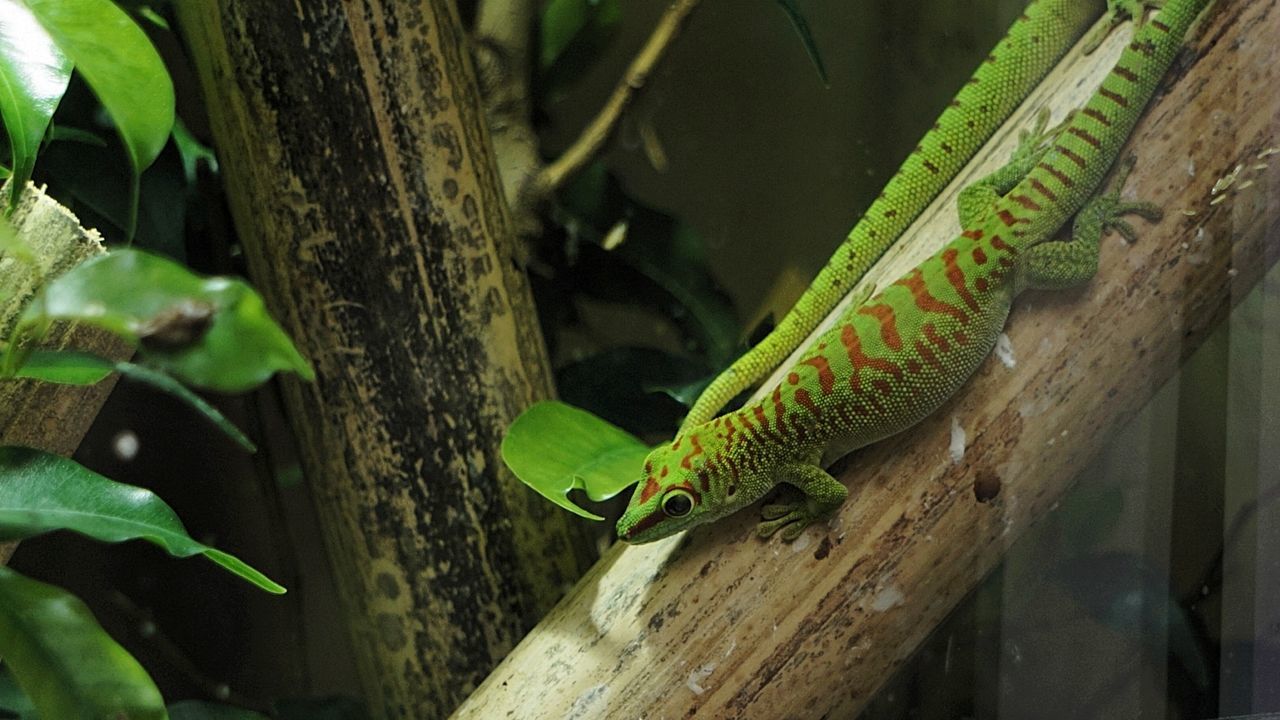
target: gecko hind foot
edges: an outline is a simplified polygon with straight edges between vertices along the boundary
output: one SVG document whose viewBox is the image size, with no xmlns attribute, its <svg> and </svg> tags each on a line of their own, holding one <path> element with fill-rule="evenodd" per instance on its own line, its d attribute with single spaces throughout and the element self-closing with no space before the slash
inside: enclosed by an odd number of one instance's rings
<svg viewBox="0 0 1280 720">
<path fill-rule="evenodd" d="M 782 541 L 789 542 L 795 540 L 813 521 L 823 514 L 816 506 L 818 504 L 806 499 L 795 502 L 776 503 L 764 505 L 761 509 L 762 520 L 757 527 L 757 533 L 762 538 L 769 538 L 780 530 Z"/>
<path fill-rule="evenodd" d="M 1115 177 L 1107 191 L 1092 200 L 1093 210 L 1099 215 L 1102 234 L 1111 229 L 1120 234 L 1130 245 L 1137 242 L 1137 234 L 1131 224 L 1122 218 L 1127 215 L 1136 215 L 1152 222 L 1160 220 L 1163 216 L 1162 209 L 1154 203 L 1142 201 L 1121 201 L 1120 194 L 1129 175 L 1136 163 L 1136 159 L 1132 154 L 1122 160 Z"/>
<path fill-rule="evenodd" d="M 1101 45 L 1114 29 L 1129 19 L 1134 19 L 1135 31 L 1141 28 L 1144 23 L 1148 10 L 1158 10 L 1165 4 L 1166 0 L 1107 0 L 1109 19 L 1107 23 L 1099 26 L 1089 35 L 1083 47 L 1083 53 L 1087 55 L 1095 51 Z"/>
</svg>

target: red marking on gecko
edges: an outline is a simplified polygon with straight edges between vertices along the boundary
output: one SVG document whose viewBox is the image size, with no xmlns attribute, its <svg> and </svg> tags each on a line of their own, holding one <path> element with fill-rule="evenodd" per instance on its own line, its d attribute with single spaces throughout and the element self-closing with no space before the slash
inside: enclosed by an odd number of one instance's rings
<svg viewBox="0 0 1280 720">
<path fill-rule="evenodd" d="M 795 395 L 796 401 L 802 406 L 809 410 L 811 414 L 817 417 L 821 416 L 820 410 L 814 402 L 811 396 L 807 390 L 801 388 L 796 390 Z"/>
<path fill-rule="evenodd" d="M 1104 87 L 1100 87 L 1098 93 L 1120 107 L 1127 108 L 1129 104 L 1128 100 L 1122 95 L 1113 91 L 1109 90 Z"/>
<path fill-rule="evenodd" d="M 760 433 L 775 443 L 782 444 L 782 439 L 773 433 L 769 427 L 767 418 L 764 413 L 764 409 L 761 405 L 757 405 L 752 408 L 755 417 L 760 427 Z"/>
<path fill-rule="evenodd" d="M 966 334 L 962 331 L 959 330 L 954 333 L 953 338 L 956 344 L 963 346 L 967 344 L 969 339 Z"/>
<path fill-rule="evenodd" d="M 660 478 L 666 478 L 669 473 L 669 468 L 664 465 L 661 470 L 660 475 L 659 473 Z"/>
<path fill-rule="evenodd" d="M 961 233 L 963 237 L 974 240 L 981 240 L 985 233 L 980 229 L 973 229 L 971 230 L 966 230 Z"/>
<path fill-rule="evenodd" d="M 1138 74 L 1126 67 L 1117 64 L 1111 71 L 1114 74 L 1132 83 L 1138 82 L 1140 78 Z"/>
<path fill-rule="evenodd" d="M 1052 202 L 1057 202 L 1057 195 L 1051 191 L 1041 182 L 1038 179 L 1032 178 L 1030 182 L 1032 188 Z"/>
<path fill-rule="evenodd" d="M 958 251 L 952 248 L 943 251 L 942 257 L 946 270 L 946 277 L 961 299 L 971 311 L 978 311 L 978 304 L 966 285 L 964 272 L 958 265 L 957 261 Z"/>
<path fill-rule="evenodd" d="M 695 434 L 690 436 L 690 441 L 693 447 L 693 449 L 681 460 L 681 466 L 685 469 L 691 469 L 691 461 L 694 457 L 702 454 L 703 452 L 698 436 Z"/>
<path fill-rule="evenodd" d="M 871 384 L 876 391 L 882 395 L 887 396 L 892 392 L 892 388 L 888 382 L 881 378 L 878 378 L 873 380 Z"/>
<path fill-rule="evenodd" d="M 929 342 L 938 347 L 939 350 L 944 353 L 949 352 L 950 348 L 950 344 L 947 339 L 938 333 L 935 326 L 931 323 L 925 323 L 922 328 L 925 335 Z"/>
<path fill-rule="evenodd" d="M 1015 249 L 1007 243 L 999 236 L 995 235 L 989 241 L 992 247 L 998 250 L 1012 253 L 1016 253 Z"/>
<path fill-rule="evenodd" d="M 918 267 L 912 270 L 904 277 L 894 282 L 910 290 L 914 298 L 916 306 L 921 310 L 949 315 L 962 323 L 967 322 L 967 316 L 961 309 L 939 300 L 930 293 L 923 276 L 923 271 Z"/>
<path fill-rule="evenodd" d="M 880 358 L 874 358 L 867 355 L 862 351 L 860 339 L 852 325 L 846 324 L 842 327 L 841 336 L 842 342 L 845 346 L 853 371 L 850 378 L 850 385 L 854 392 L 860 392 L 860 371 L 865 368 L 875 369 L 888 374 L 900 380 L 902 376 L 902 370 L 896 364 Z"/>
<path fill-rule="evenodd" d="M 1085 107 L 1081 112 L 1082 114 L 1091 118 L 1106 127 L 1110 127 L 1112 123 L 1110 119 L 1103 113 L 1095 108 Z"/>
<path fill-rule="evenodd" d="M 1006 209 L 1000 209 L 997 214 L 1002 223 L 1007 226 L 1011 226 L 1020 221 L 1011 212 Z"/>
<path fill-rule="evenodd" d="M 778 433 L 783 436 L 787 435 L 787 430 L 784 424 L 785 412 L 781 398 L 781 385 L 775 387 L 771 397 L 774 406 L 775 424 Z"/>
<path fill-rule="evenodd" d="M 985 264 L 988 259 L 984 251 L 980 248 L 975 247 L 972 251 L 972 257 L 975 263 L 979 265 Z"/>
<path fill-rule="evenodd" d="M 1061 146 L 1055 146 L 1055 149 L 1063 156 L 1070 160 L 1082 169 L 1086 167 L 1087 163 L 1085 159 L 1068 148 Z"/>
<path fill-rule="evenodd" d="M 1041 210 L 1041 206 L 1029 197 L 1025 195 L 1011 195 L 1010 199 L 1026 209 L 1033 211 L 1037 211 Z"/>
<path fill-rule="evenodd" d="M 933 352 L 932 349 L 921 340 L 917 340 L 914 345 L 917 352 L 926 363 L 937 371 L 942 372 L 944 367 L 938 358 Z"/>
<path fill-rule="evenodd" d="M 640 496 L 640 502 L 643 503 L 649 500 L 661 487 L 656 478 L 649 476 Z"/>
<path fill-rule="evenodd" d="M 829 365 L 829 361 L 823 355 L 818 355 L 804 360 L 803 359 L 802 364 L 810 365 L 816 369 L 818 373 L 819 386 L 823 394 L 827 395 L 832 392 L 834 384 L 834 375 Z"/>
<path fill-rule="evenodd" d="M 790 372 L 787 379 L 790 385 L 794 385 L 798 384 L 800 379 L 798 374 L 794 372 Z"/>
<path fill-rule="evenodd" d="M 1067 128 L 1066 132 L 1079 138 L 1096 149 L 1101 148 L 1101 141 L 1083 129 L 1073 125 Z"/>
<path fill-rule="evenodd" d="M 987 279 L 983 277 L 980 277 L 975 280 L 975 285 L 976 289 L 980 292 L 986 292 L 989 286 Z"/>
<path fill-rule="evenodd" d="M 1071 178 L 1047 163 L 1043 162 L 1037 164 L 1039 168 L 1043 169 L 1051 175 L 1066 187 L 1070 188 L 1074 187 L 1074 182 Z"/>
<path fill-rule="evenodd" d="M 902 343 L 896 324 L 896 320 L 893 308 L 886 304 L 879 303 L 874 305 L 864 305 L 857 312 L 874 318 L 879 321 L 882 340 L 887 347 L 894 351 L 900 350 Z"/>
</svg>

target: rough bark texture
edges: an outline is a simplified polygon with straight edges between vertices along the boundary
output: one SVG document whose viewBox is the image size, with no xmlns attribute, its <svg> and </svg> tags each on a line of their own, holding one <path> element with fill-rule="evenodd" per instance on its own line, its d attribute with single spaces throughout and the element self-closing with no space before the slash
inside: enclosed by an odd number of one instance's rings
<svg viewBox="0 0 1280 720">
<path fill-rule="evenodd" d="M 286 383 L 286 400 L 347 612 L 367 701 L 376 717 L 426 718 L 444 715 L 462 699 L 587 566 L 591 547 L 566 514 L 529 492 L 508 474 L 498 455 L 500 436 L 517 412 L 552 389 L 526 281 L 513 261 L 508 218 L 462 33 L 452 0 L 397 3 L 374 0 L 311 0 L 301 3 L 220 0 L 176 5 L 205 93 L 233 213 L 252 275 L 272 309 L 317 368 L 315 384 Z"/>
<path fill-rule="evenodd" d="M 21 311 L 41 285 L 89 257 L 105 252 L 97 231 L 83 229 L 73 214 L 29 183 L 9 221 L 23 242 L 29 245 L 41 267 L 37 270 L 6 255 L 0 256 L 0 338 L 8 338 Z M 7 380 L 0 383 L 0 445 L 23 445 L 63 455 L 73 454 L 116 381 L 113 376 L 98 384 L 86 387 L 57 385 L 26 380 Z M 59 324 L 50 331 L 45 344 L 50 347 L 69 347 L 116 359 L 125 359 L 129 353 L 127 346 L 112 335 L 91 328 Z M 7 561 L 16 543 L 0 545 L 0 562 Z M 7 197 L 7 182 L 0 196 Z"/>
<path fill-rule="evenodd" d="M 1007 325 L 1017 366 L 990 359 L 961 393 L 918 428 L 853 456 L 836 471 L 852 495 L 829 525 L 810 529 L 791 545 L 754 538 L 755 509 L 677 538 L 646 546 L 614 548 L 519 646 L 455 715 L 460 718 L 668 717 L 773 718 L 854 717 L 895 668 L 986 573 L 1025 529 L 1052 508 L 1082 466 L 1145 402 L 1280 255 L 1280 155 L 1265 156 L 1266 148 L 1280 144 L 1280 96 L 1275 91 L 1280 53 L 1270 37 L 1280 20 L 1277 1 L 1225 0 L 1212 10 L 1129 145 L 1140 163 L 1124 194 L 1157 202 L 1167 210 L 1163 222 L 1139 225 L 1141 240 L 1130 248 L 1114 236 L 1104 242 L 1099 276 L 1081 291 L 1024 294 Z M 1094 59 L 1069 61 L 983 154 L 967 180 L 956 183 L 874 273 L 881 284 L 901 274 L 955 234 L 954 189 L 1002 163 L 1030 112 L 1048 100 L 1059 115 L 1091 91 L 1129 35 L 1121 31 Z M 966 431 L 967 447 L 958 463 L 950 458 L 953 422 Z M 1215 180 L 1243 166 L 1233 187 L 1211 195 Z"/>
</svg>

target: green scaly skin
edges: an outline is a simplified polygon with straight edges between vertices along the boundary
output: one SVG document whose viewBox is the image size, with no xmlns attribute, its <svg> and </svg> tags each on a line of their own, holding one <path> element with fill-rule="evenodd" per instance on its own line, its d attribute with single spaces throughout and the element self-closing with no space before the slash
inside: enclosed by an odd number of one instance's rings
<svg viewBox="0 0 1280 720">
<path fill-rule="evenodd" d="M 1033 0 L 951 103 L 852 230 L 804 294 L 770 334 L 718 376 L 699 397 L 684 420 L 682 431 L 710 420 L 731 398 L 762 379 L 794 351 L 952 179 L 1098 16 L 1102 7 L 1102 0 Z M 1116 18 L 1125 14 L 1113 5 L 1131 0 L 1109 0 Z"/>
<path fill-rule="evenodd" d="M 784 539 L 794 539 L 811 521 L 838 508 L 848 490 L 817 465 L 826 447 L 858 448 L 906 429 L 934 411 L 965 383 L 995 345 L 1015 297 L 1026 288 L 1065 288 L 1087 282 L 1097 270 L 1100 237 L 1108 229 L 1134 234 L 1119 216 L 1134 213 L 1155 219 L 1159 211 L 1149 204 L 1120 202 L 1118 190 L 1131 163 L 1123 164 L 1116 186 L 1092 198 L 1179 48 L 1187 29 L 1209 0 L 1167 0 L 1159 14 L 1143 26 L 1090 100 L 1056 131 L 1030 133 L 1007 166 L 966 190 L 960 204 L 963 232 L 932 257 L 872 297 L 853 305 L 831 330 L 819 336 L 804 357 L 763 401 L 684 431 L 670 444 L 651 452 L 630 505 L 616 527 L 620 538 L 635 543 L 652 541 L 726 515 L 763 497 L 779 482 L 791 483 L 805 494 L 798 504 L 765 505 L 759 534 L 767 536 L 781 529 Z M 1054 240 L 1054 235 L 1071 216 L 1076 216 L 1071 240 Z"/>
</svg>

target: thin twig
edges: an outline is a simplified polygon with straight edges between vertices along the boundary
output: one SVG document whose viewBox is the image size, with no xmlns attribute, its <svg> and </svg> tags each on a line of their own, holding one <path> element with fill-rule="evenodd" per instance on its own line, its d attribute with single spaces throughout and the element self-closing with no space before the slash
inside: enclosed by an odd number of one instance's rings
<svg viewBox="0 0 1280 720">
<path fill-rule="evenodd" d="M 638 90 L 642 88 L 656 65 L 679 32 L 684 20 L 697 4 L 699 0 L 674 0 L 665 12 L 644 46 L 632 61 L 623 77 L 602 109 L 576 140 L 563 154 L 532 177 L 525 189 L 525 202 L 535 203 L 550 194 L 586 165 L 601 149 L 616 127 L 623 112 Z"/>
</svg>

